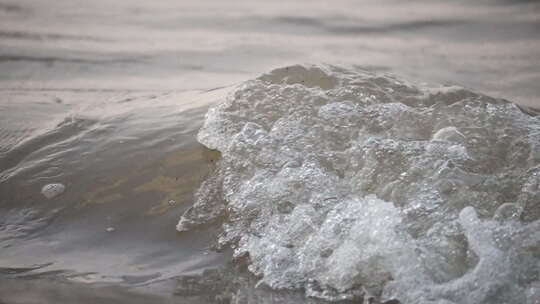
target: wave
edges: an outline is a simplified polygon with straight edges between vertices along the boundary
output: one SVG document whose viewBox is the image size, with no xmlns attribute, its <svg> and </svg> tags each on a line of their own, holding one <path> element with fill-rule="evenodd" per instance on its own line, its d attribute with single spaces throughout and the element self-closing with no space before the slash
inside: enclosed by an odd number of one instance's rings
<svg viewBox="0 0 540 304">
<path fill-rule="evenodd" d="M 0 128 L 0 138 L 4 138 L 13 139 L 4 144 L 0 145 L 0 183 L 4 182 L 15 175 L 20 170 L 30 169 L 38 165 L 36 163 L 44 163 L 44 159 L 39 159 L 33 166 L 29 166 L 24 162 L 33 154 L 35 154 L 42 150 L 54 148 L 55 146 L 60 145 L 67 141 L 75 139 L 98 123 L 98 120 L 79 117 L 70 117 L 65 119 L 52 129 L 37 134 L 29 131 L 25 132 L 6 130 Z M 52 156 L 46 156 L 45 159 L 48 159 Z"/>
<path fill-rule="evenodd" d="M 377 298 L 382 301 L 396 299 L 403 303 L 535 303 L 540 296 L 540 206 L 540 121 L 509 102 L 455 87 L 420 87 L 390 76 L 354 69 L 317 65 L 298 65 L 278 69 L 242 84 L 219 104 L 208 111 L 205 123 L 197 137 L 201 143 L 222 153 L 215 170 L 197 191 L 195 204 L 180 219 L 176 230 L 185 231 L 226 217 L 218 243 L 234 247 L 234 258 L 247 257 L 250 271 L 260 278 L 260 283 L 278 289 L 304 289 L 308 296 L 332 300 Z"/>
</svg>

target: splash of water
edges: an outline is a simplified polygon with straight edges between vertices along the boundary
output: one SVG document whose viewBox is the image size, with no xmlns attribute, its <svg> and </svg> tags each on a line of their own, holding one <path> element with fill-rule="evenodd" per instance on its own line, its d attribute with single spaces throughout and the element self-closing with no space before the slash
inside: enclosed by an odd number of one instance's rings
<svg viewBox="0 0 540 304">
<path fill-rule="evenodd" d="M 540 206 L 540 120 L 524 113 L 513 104 L 456 87 L 429 88 L 416 86 L 389 76 L 330 66 L 293 66 L 275 70 L 245 83 L 207 113 L 205 124 L 198 134 L 198 140 L 209 148 L 218 150 L 223 154 L 214 173 L 200 187 L 195 205 L 182 216 L 176 229 L 184 231 L 222 217 L 228 217 L 218 242 L 235 247 L 235 257 L 249 256 L 249 270 L 261 278 L 261 282 L 273 288 L 304 288 L 307 295 L 332 300 L 356 298 L 358 291 L 383 299 L 398 299 L 404 303 L 537 303 L 540 285 Z"/>
</svg>

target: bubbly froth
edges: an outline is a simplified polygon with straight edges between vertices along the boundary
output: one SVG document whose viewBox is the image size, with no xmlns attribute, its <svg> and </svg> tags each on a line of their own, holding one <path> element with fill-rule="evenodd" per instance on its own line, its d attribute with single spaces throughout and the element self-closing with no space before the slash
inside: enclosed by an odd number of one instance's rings
<svg viewBox="0 0 540 304">
<path fill-rule="evenodd" d="M 198 140 L 209 148 L 223 153 L 215 171 L 201 186 L 196 196 L 196 204 L 182 216 L 176 229 L 184 231 L 222 217 L 227 217 L 219 243 L 233 245 L 236 257 L 249 256 L 249 271 L 261 277 L 261 282 L 275 288 L 304 288 L 307 295 L 333 300 L 352 299 L 368 294 L 383 299 L 397 299 L 404 303 L 536 303 L 540 285 L 540 205 L 540 121 L 524 113 L 512 103 L 453 87 L 430 88 L 418 87 L 390 76 L 330 66 L 302 66 L 298 65 L 275 70 L 245 83 L 207 113 L 205 124 L 198 134 Z"/>
</svg>

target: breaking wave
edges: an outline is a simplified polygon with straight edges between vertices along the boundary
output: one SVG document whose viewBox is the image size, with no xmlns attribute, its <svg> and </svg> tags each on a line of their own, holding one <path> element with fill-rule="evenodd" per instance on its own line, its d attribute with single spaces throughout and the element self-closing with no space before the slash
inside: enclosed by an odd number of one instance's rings
<svg viewBox="0 0 540 304">
<path fill-rule="evenodd" d="M 507 101 L 493 98 L 455 87 L 426 88 L 416 86 L 389 76 L 331 66 L 293 66 L 277 69 L 245 83 L 208 112 L 197 139 L 208 148 L 218 150 L 223 154 L 214 172 L 198 189 L 195 205 L 182 216 L 176 229 L 183 231 L 226 217 L 218 243 L 233 246 L 235 258 L 248 257 L 249 271 L 260 277 L 260 283 L 278 289 L 303 288 L 308 296 L 334 300 L 374 297 L 382 301 L 396 299 L 403 303 L 538 303 L 540 294 L 540 121 Z"/>
</svg>

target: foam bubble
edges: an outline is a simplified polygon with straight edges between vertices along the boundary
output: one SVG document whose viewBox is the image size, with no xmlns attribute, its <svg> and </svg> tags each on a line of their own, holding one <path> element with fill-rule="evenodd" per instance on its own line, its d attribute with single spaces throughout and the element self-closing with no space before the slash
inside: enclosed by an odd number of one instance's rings
<svg viewBox="0 0 540 304">
<path fill-rule="evenodd" d="M 65 187 L 63 184 L 57 183 L 51 183 L 53 184 L 48 184 L 42 187 L 41 192 L 47 199 L 50 199 L 55 197 L 61 194 L 65 191 Z"/>
</svg>

